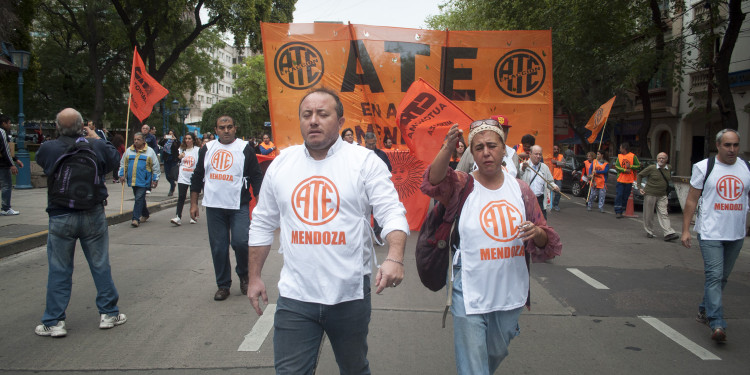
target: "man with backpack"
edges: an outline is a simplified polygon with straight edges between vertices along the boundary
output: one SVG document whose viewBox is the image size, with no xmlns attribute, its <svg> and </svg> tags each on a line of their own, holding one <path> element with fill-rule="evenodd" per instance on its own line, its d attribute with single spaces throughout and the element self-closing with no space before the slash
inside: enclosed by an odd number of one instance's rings
<svg viewBox="0 0 750 375">
<path fill-rule="evenodd" d="M 690 188 L 683 212 L 683 226 L 681 240 L 685 247 L 691 248 L 691 235 L 689 226 L 700 198 L 700 207 L 694 226 L 704 262 L 704 297 L 698 309 L 697 321 L 710 327 L 712 340 L 719 342 L 726 342 L 726 322 L 723 315 L 722 294 L 736 260 L 742 248 L 745 236 L 748 195 L 750 188 L 750 165 L 738 157 L 740 138 L 736 130 L 724 129 L 717 134 L 716 139 L 717 155 L 694 164 L 690 184 Z"/>
<path fill-rule="evenodd" d="M 59 113 L 56 120 L 60 138 L 42 144 L 36 154 L 36 161 L 43 169 L 48 178 L 48 199 L 49 231 L 47 243 L 48 265 L 49 269 L 47 286 L 46 307 L 41 324 L 36 327 L 35 332 L 39 336 L 66 337 L 65 312 L 71 297 L 75 244 L 78 239 L 89 265 L 97 291 L 96 303 L 99 314 L 99 328 L 106 329 L 125 323 L 127 317 L 120 312 L 117 305 L 119 296 L 111 275 L 108 250 L 108 230 L 104 207 L 108 193 L 104 182 L 106 174 L 117 168 L 119 155 L 112 143 L 103 140 L 94 132 L 90 132 L 83 138 L 83 120 L 80 112 L 68 107 Z"/>
</svg>

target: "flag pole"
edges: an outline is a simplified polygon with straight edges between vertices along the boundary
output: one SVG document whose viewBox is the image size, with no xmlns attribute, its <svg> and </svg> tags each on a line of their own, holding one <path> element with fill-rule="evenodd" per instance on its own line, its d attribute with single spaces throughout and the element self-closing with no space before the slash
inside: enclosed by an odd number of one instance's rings
<svg viewBox="0 0 750 375">
<path fill-rule="evenodd" d="M 129 128 L 130 107 L 131 99 L 132 94 L 129 93 L 128 102 L 128 108 L 126 118 L 126 125 L 125 142 L 126 150 L 125 152 L 127 152 L 127 147 Z M 124 198 L 124 188 L 125 184 L 124 180 L 121 184 L 122 189 L 121 191 L 120 214 L 124 213 L 123 212 Z M 123 154 L 124 157 L 124 152 Z"/>
</svg>

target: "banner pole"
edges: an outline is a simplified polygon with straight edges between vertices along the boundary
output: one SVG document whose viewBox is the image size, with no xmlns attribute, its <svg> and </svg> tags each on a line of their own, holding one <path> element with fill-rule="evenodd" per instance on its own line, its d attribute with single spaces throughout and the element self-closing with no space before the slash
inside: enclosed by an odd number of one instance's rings
<svg viewBox="0 0 750 375">
<path fill-rule="evenodd" d="M 125 139 L 126 153 L 127 151 L 127 147 L 129 128 L 130 107 L 131 99 L 131 95 L 129 92 L 128 103 L 128 108 L 126 118 L 126 128 Z M 125 184 L 124 180 L 121 184 L 122 189 L 121 190 L 120 215 L 121 214 L 123 213 L 124 197 L 124 188 Z"/>
</svg>

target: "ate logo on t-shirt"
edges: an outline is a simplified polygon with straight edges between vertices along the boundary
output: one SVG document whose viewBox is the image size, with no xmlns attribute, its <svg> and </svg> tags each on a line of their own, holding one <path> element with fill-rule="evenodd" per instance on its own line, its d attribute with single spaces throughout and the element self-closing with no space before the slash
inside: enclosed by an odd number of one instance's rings
<svg viewBox="0 0 750 375">
<path fill-rule="evenodd" d="M 182 159 L 183 167 L 188 168 L 193 168 L 195 164 L 195 159 L 191 156 L 187 156 Z"/>
<path fill-rule="evenodd" d="M 211 165 L 213 169 L 220 172 L 227 171 L 232 166 L 233 162 L 233 158 L 232 154 L 228 151 L 222 149 L 215 152 L 211 158 Z"/>
<path fill-rule="evenodd" d="M 726 175 L 719 179 L 716 185 L 716 190 L 718 195 L 723 199 L 730 201 L 736 200 L 741 197 L 744 190 L 744 185 L 742 181 L 737 177 L 732 175 Z"/>
<path fill-rule="evenodd" d="M 291 203 L 296 216 L 303 222 L 310 225 L 322 225 L 331 221 L 337 214 L 339 210 L 339 194 L 337 189 L 333 182 L 327 178 L 322 176 L 314 176 L 304 180 L 296 186 L 292 194 Z"/>
<path fill-rule="evenodd" d="M 514 240 L 520 233 L 518 227 L 523 220 L 522 212 L 515 206 L 504 200 L 489 202 L 480 212 L 480 224 L 485 234 L 496 241 L 503 242 L 508 242 Z"/>
</svg>

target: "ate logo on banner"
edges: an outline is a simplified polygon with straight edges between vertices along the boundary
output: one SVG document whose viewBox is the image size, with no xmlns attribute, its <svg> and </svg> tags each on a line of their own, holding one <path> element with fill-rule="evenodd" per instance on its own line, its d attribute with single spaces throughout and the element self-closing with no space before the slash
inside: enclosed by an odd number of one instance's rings
<svg viewBox="0 0 750 375">
<path fill-rule="evenodd" d="M 523 220 L 523 217 L 519 209 L 505 200 L 489 202 L 480 212 L 480 224 L 485 234 L 496 241 L 503 242 L 508 242 L 518 237 L 520 232 L 518 227 Z"/>
<path fill-rule="evenodd" d="M 153 90 L 149 84 L 144 80 L 142 71 L 140 67 L 136 66 L 134 69 L 134 77 L 138 84 L 135 88 L 140 91 L 141 87 L 145 93 L 140 92 L 144 101 L 147 96 L 151 95 Z"/>
<path fill-rule="evenodd" d="M 595 114 L 595 124 L 601 124 L 602 121 L 604 116 L 604 109 L 600 107 L 601 108 L 598 108 Z"/>
<path fill-rule="evenodd" d="M 195 164 L 195 159 L 191 156 L 187 156 L 182 159 L 182 161 L 183 167 L 188 168 L 193 168 Z"/>
<path fill-rule="evenodd" d="M 319 51 L 311 45 L 307 43 L 297 42 L 290 42 L 282 46 L 277 52 L 274 59 L 274 68 L 278 79 L 285 85 L 290 88 L 297 90 L 303 90 L 312 87 L 320 81 L 324 72 L 324 63 L 323 58 Z"/>
<path fill-rule="evenodd" d="M 233 156 L 229 151 L 221 149 L 214 153 L 211 158 L 211 165 L 213 169 L 219 172 L 227 171 L 231 167 L 233 163 Z"/>
<path fill-rule="evenodd" d="M 518 49 L 506 53 L 497 63 L 495 67 L 495 83 L 499 89 L 509 96 L 517 98 L 521 98 L 530 96 L 537 92 L 543 86 L 546 75 L 546 67 L 543 61 L 538 54 L 530 50 L 524 49 Z"/>
<path fill-rule="evenodd" d="M 730 201 L 736 200 L 741 197 L 744 190 L 744 185 L 742 181 L 737 177 L 732 175 L 728 175 L 719 179 L 716 185 L 716 190 L 719 196 L 723 199 Z"/>
<path fill-rule="evenodd" d="M 322 176 L 314 176 L 304 180 L 296 186 L 292 194 L 291 202 L 294 211 L 298 219 L 307 224 L 316 226 L 325 224 L 331 221 L 338 214 L 340 201 L 338 190 L 331 180 Z"/>
</svg>

